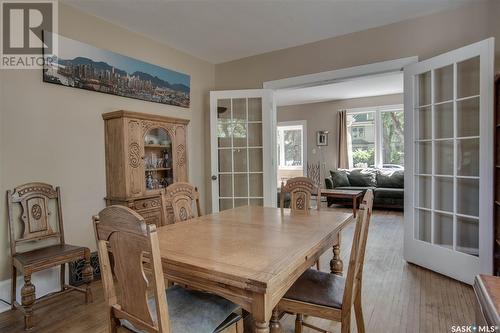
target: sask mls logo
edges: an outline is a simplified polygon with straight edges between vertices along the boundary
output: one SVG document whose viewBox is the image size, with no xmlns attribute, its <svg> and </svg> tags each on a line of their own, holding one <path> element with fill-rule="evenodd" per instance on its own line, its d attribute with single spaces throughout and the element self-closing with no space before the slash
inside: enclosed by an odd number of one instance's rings
<svg viewBox="0 0 500 333">
<path fill-rule="evenodd" d="M 44 61 L 44 55 L 47 60 L 49 55 L 55 54 L 57 45 L 57 0 L 24 1 L 2 0 L 1 3 L 1 62 L 0 67 L 6 69 L 23 68 L 27 69 L 42 68 Z"/>
</svg>

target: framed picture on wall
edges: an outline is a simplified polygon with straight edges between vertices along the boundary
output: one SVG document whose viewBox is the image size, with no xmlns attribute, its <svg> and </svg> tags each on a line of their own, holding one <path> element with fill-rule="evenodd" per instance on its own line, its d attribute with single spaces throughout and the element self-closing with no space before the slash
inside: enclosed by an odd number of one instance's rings
<svg viewBox="0 0 500 333">
<path fill-rule="evenodd" d="M 43 71 L 43 81 L 70 87 L 100 92 L 114 95 L 187 108 L 190 106 L 190 76 L 176 71 L 103 49 L 58 35 L 52 38 L 58 38 L 58 54 L 46 58 Z M 44 32 L 44 36 L 52 33 Z"/>
<path fill-rule="evenodd" d="M 316 132 L 317 136 L 317 146 L 327 146 L 328 144 L 328 131 L 318 131 Z"/>
</svg>

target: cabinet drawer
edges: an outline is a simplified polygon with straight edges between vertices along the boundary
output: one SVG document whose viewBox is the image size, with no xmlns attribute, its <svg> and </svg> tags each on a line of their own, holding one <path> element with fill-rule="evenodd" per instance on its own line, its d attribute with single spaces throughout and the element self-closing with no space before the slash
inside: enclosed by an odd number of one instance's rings
<svg viewBox="0 0 500 333">
<path fill-rule="evenodd" d="M 147 224 L 155 224 L 159 228 L 162 224 L 162 217 L 161 210 L 151 210 L 153 211 L 148 211 L 138 212 L 144 219 Z"/>
<path fill-rule="evenodd" d="M 133 205 L 133 209 L 136 210 L 152 209 L 157 208 L 161 208 L 161 201 L 160 197 L 155 197 L 157 198 L 151 198 L 138 200 L 134 201 Z"/>
</svg>

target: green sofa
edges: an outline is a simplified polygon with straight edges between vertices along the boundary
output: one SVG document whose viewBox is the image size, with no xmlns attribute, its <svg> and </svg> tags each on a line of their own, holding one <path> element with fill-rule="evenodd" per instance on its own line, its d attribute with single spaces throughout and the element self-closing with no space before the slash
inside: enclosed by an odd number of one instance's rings
<svg viewBox="0 0 500 333">
<path fill-rule="evenodd" d="M 381 208 L 404 209 L 404 170 L 396 169 L 379 169 L 367 168 L 365 169 L 353 169 L 349 170 L 343 169 L 334 170 L 330 171 L 330 177 L 325 179 L 326 187 L 328 189 L 359 190 L 363 190 L 372 189 L 374 193 L 374 207 Z M 351 199 L 328 198 L 328 206 L 333 204 L 352 205 Z"/>
</svg>

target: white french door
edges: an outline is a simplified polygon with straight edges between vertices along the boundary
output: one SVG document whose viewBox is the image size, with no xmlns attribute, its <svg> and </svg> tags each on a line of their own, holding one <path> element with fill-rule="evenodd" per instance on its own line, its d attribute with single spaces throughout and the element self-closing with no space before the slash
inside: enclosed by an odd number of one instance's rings
<svg viewBox="0 0 500 333">
<path fill-rule="evenodd" d="M 493 129 L 494 39 L 492 38 L 404 67 L 405 115 L 405 233 L 404 256 L 406 260 L 472 285 L 474 275 L 481 273 L 491 274 L 493 261 Z"/>
<path fill-rule="evenodd" d="M 212 211 L 216 212 L 235 207 L 248 205 L 271 206 L 276 206 L 276 163 L 275 159 L 276 131 L 276 115 L 272 90 L 262 89 L 253 89 L 251 90 L 217 91 L 210 92 L 211 163 L 212 195 Z"/>
</svg>

